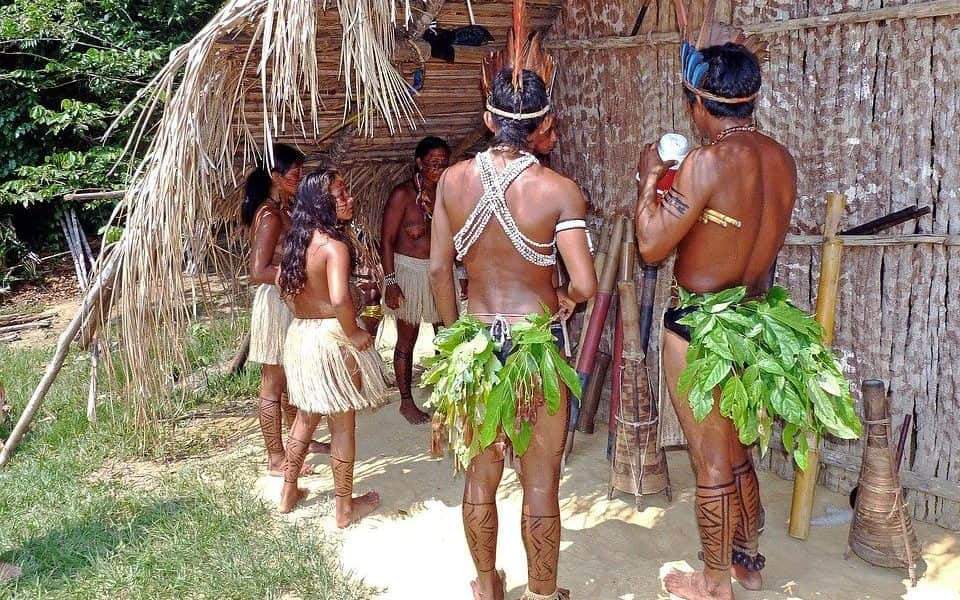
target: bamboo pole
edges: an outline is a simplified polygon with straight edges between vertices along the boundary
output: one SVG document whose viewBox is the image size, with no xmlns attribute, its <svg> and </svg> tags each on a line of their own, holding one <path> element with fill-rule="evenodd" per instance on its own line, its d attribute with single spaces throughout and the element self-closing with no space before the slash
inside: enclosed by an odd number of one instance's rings
<svg viewBox="0 0 960 600">
<path fill-rule="evenodd" d="M 121 198 L 126 194 L 126 190 L 120 190 L 116 191 L 86 192 L 69 193 L 64 195 L 64 201 L 79 201 L 105 199 L 114 199 Z"/>
<path fill-rule="evenodd" d="M 828 346 L 832 343 L 833 337 L 842 250 L 844 242 L 836 235 L 844 212 L 846 197 L 838 193 L 829 193 L 827 197 L 826 214 L 824 226 L 824 240 L 816 310 L 816 318 L 823 328 L 824 332 L 823 343 Z M 808 454 L 806 471 L 797 470 L 794 484 L 788 532 L 790 536 L 799 539 L 808 539 L 815 491 L 819 470 L 819 438 L 813 433 L 807 435 Z"/>
<path fill-rule="evenodd" d="M 900 235 L 837 235 L 842 240 L 845 246 L 872 247 L 907 245 L 931 245 L 960 246 L 960 235 L 916 234 L 904 234 Z M 787 235 L 784 246 L 821 246 L 825 240 L 824 236 L 814 235 Z"/>
<path fill-rule="evenodd" d="M 619 352 L 620 356 L 616 356 L 617 352 L 615 347 L 615 361 L 619 361 L 620 379 L 619 393 L 611 395 L 611 400 L 608 417 L 608 436 L 607 453 L 608 459 L 612 461 L 617 429 L 617 415 L 621 413 L 622 392 L 625 363 L 623 358 L 624 346 L 627 341 L 626 321 L 628 312 L 632 315 L 637 312 L 636 295 L 632 298 L 633 306 L 626 309 L 623 305 L 623 298 L 618 284 L 627 282 L 632 283 L 636 262 L 635 228 L 632 220 L 625 219 L 625 233 L 620 254 L 618 283 L 617 292 L 618 296 L 617 313 L 618 332 L 621 337 Z M 631 325 L 636 325 L 638 329 L 637 333 L 639 337 L 639 322 L 637 318 Z"/>
<path fill-rule="evenodd" d="M 741 26 L 746 35 L 773 35 L 786 32 L 841 25 L 849 25 L 883 21 L 910 19 L 931 18 L 960 14 L 960 6 L 956 0 L 934 0 L 919 3 L 873 9 L 835 13 L 827 15 L 784 20 L 759 24 L 745 24 Z M 550 40 L 545 42 L 544 47 L 548 50 L 605 50 L 678 43 L 678 37 L 676 32 L 661 32 L 629 36 L 611 36 L 583 39 Z"/>
<path fill-rule="evenodd" d="M 70 345 L 80 329 L 86 315 L 92 308 L 91 298 L 99 296 L 100 289 L 106 281 L 112 280 L 117 268 L 123 246 L 116 249 L 104 263 L 102 270 L 86 293 L 83 301 L 75 316 L 59 338 L 55 354 L 33 394 L 24 409 L 9 437 L 0 450 L 0 467 L 5 466 L 22 437 L 26 432 L 35 414 L 40 407 L 46 394 L 57 376 L 69 352 Z"/>
</svg>

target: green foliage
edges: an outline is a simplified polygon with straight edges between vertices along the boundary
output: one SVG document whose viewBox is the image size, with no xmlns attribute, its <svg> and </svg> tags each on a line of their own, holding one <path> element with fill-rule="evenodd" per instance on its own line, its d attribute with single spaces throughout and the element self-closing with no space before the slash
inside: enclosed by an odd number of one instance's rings
<svg viewBox="0 0 960 600">
<path fill-rule="evenodd" d="M 843 439 L 859 438 L 861 424 L 854 410 L 848 383 L 843 376 L 837 359 L 822 343 L 822 329 L 817 321 L 793 306 L 783 288 L 774 285 L 762 301 L 742 302 L 747 288 L 739 287 L 699 296 L 680 289 L 680 308 L 698 308 L 678 321 L 691 329 L 692 339 L 687 352 L 687 368 L 679 375 L 678 392 L 687 395 L 696 420 L 701 421 L 714 409 L 714 388 L 720 388 L 719 410 L 722 416 L 733 420 L 742 443 L 749 445 L 760 441 L 763 453 L 768 449 L 774 417 L 784 421 L 783 444 L 802 469 L 806 468 L 807 433 L 817 436 L 827 433 Z"/>
<path fill-rule="evenodd" d="M 122 123 L 106 146 L 100 141 L 110 122 L 166 61 L 172 49 L 186 41 L 206 23 L 220 5 L 220 0 L 15 0 L 0 8 L 0 205 L 19 204 L 25 206 L 54 200 L 68 191 L 87 188 L 123 188 L 127 174 L 124 168 L 111 172 L 133 123 Z"/>
<path fill-rule="evenodd" d="M 336 549 L 320 532 L 272 518 L 272 509 L 253 493 L 259 466 L 237 455 L 193 463 L 171 460 L 182 453 L 159 455 L 159 462 L 117 460 L 131 456 L 136 443 L 117 404 L 106 400 L 100 406 L 98 426 L 89 428 L 84 413 L 89 367 L 85 356 L 70 357 L 48 396 L 43 410 L 52 417 L 38 420 L 0 476 L 0 511 L 5 521 L 0 530 L 0 561 L 19 565 L 24 571 L 22 578 L 0 583 L 0 598 L 325 598 L 344 600 L 372 597 L 371 589 L 344 573 L 336 558 Z M 18 350 L 0 346 L 0 375 L 15 413 L 19 413 L 52 354 L 49 348 Z M 0 426 L 0 439 L 9 435 L 9 425 Z"/>
<path fill-rule="evenodd" d="M 552 315 L 545 313 L 527 315 L 525 322 L 514 324 L 511 329 L 512 349 L 504 364 L 494 354 L 497 349 L 486 324 L 469 315 L 462 316 L 456 323 L 440 332 L 435 339 L 439 355 L 424 360 L 428 368 L 421 378 L 421 386 L 434 386 L 427 405 L 436 408 L 435 419 L 441 420 L 449 433 L 450 444 L 457 459 L 457 467 L 466 469 L 473 458 L 496 441 L 502 431 L 509 439 L 518 457 L 525 452 L 532 438 L 531 420 L 542 398 L 549 414 L 557 413 L 561 402 L 560 382 L 567 386 L 576 398 L 582 393 L 577 375 L 560 354 L 551 331 Z"/>
</svg>

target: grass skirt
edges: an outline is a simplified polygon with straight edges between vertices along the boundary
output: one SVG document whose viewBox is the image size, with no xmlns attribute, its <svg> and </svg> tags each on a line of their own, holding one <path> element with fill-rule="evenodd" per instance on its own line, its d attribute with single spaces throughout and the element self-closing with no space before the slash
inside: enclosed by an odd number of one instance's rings
<svg viewBox="0 0 960 600">
<path fill-rule="evenodd" d="M 283 364 L 283 350 L 287 330 L 293 318 L 289 308 L 280 296 L 278 288 L 274 285 L 262 284 L 258 288 L 255 294 L 251 316 L 250 345 L 248 360 L 259 364 L 279 365 Z"/>
<path fill-rule="evenodd" d="M 397 310 L 393 310 L 388 307 L 385 309 L 396 319 L 415 324 L 423 322 L 432 323 L 437 323 L 441 320 L 434 301 L 429 278 L 429 259 L 419 259 L 400 254 L 394 252 L 394 268 L 398 284 L 403 294 L 404 298 Z"/>
<path fill-rule="evenodd" d="M 288 329 L 284 351 L 284 363 L 290 404 L 311 413 L 331 414 L 350 411 L 376 408 L 389 402 L 389 395 L 385 381 L 382 359 L 373 346 L 361 352 L 350 344 L 339 323 L 335 318 L 323 319 L 294 319 Z M 352 375 L 359 370 L 362 385 L 360 390 L 353 386 Z M 347 357 L 352 357 L 354 364 L 349 364 Z"/>
</svg>

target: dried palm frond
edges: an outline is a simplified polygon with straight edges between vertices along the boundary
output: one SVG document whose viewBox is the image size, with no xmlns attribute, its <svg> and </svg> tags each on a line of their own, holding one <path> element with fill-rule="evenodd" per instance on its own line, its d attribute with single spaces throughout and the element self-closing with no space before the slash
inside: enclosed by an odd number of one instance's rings
<svg viewBox="0 0 960 600">
<path fill-rule="evenodd" d="M 391 133 L 400 128 L 400 119 L 405 119 L 411 128 L 415 127 L 414 118 L 418 113 L 410 95 L 408 85 L 391 62 L 395 42 L 393 12 L 394 0 L 336 0 L 343 33 L 343 42 L 341 46 L 341 74 L 344 78 L 346 95 L 345 118 L 354 104 L 359 115 L 358 128 L 364 135 L 372 135 L 375 118 L 383 118 Z M 405 3 L 409 11 L 409 0 Z"/>
<path fill-rule="evenodd" d="M 156 112 L 163 111 L 143 160 L 133 170 L 130 187 L 117 212 L 127 214 L 124 235 L 115 252 L 123 256 L 115 307 L 122 367 L 138 426 L 155 422 L 158 398 L 168 395 L 171 384 L 188 369 L 185 357 L 185 334 L 196 313 L 204 284 L 183 274 L 188 263 L 212 266 L 215 272 L 235 273 L 244 255 L 237 243 L 245 237 L 237 222 L 244 174 L 262 157 L 271 165 L 273 143 L 291 127 L 305 139 L 317 144 L 323 139 L 318 117 L 323 104 L 317 53 L 318 20 L 326 19 L 327 0 L 232 0 L 190 41 L 173 52 L 168 63 L 117 118 L 126 119 L 140 109 L 126 150 L 134 155 Z M 402 79 L 390 62 L 395 38 L 389 0 L 328 0 L 343 25 L 341 44 L 341 74 L 361 132 L 372 133 L 375 120 L 382 119 L 392 129 L 411 121 L 417 110 Z M 262 94 L 262 126 L 249 123 L 245 102 L 251 92 Z M 344 120 L 351 119 L 354 112 L 345 107 Z"/>
</svg>

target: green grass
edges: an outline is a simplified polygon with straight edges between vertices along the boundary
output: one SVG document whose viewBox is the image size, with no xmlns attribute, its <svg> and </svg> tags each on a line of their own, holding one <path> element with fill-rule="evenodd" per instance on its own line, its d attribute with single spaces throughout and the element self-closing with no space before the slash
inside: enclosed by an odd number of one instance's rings
<svg viewBox="0 0 960 600">
<path fill-rule="evenodd" d="M 24 439 L 6 470 L 0 471 L 0 561 L 20 565 L 25 574 L 17 580 L 0 585 L 0 598 L 299 598 L 350 599 L 371 597 L 373 591 L 347 576 L 338 565 L 336 548 L 318 532 L 273 517 L 273 510 L 252 493 L 257 468 L 240 458 L 211 461 L 170 462 L 171 458 L 194 454 L 195 439 L 182 436 L 182 428 L 162 427 L 161 441 L 152 452 L 167 463 L 137 461 L 138 442 L 126 427 L 121 403 L 106 401 L 101 405 L 97 427 L 86 424 L 85 409 L 89 364 L 81 352 L 71 355 L 36 419 L 35 427 Z M 255 368 L 240 376 L 215 378 L 202 394 L 183 394 L 168 421 L 181 424 L 191 410 L 251 409 L 257 382 Z M 0 376 L 6 387 L 8 400 L 18 415 L 51 354 L 50 350 L 14 350 L 0 347 Z M 194 364 L 213 364 L 237 339 L 236 326 L 218 324 L 194 335 Z M 148 465 L 150 475 L 129 478 L 126 474 L 135 465 Z M 0 425 L 0 436 L 6 439 L 12 424 Z"/>
</svg>

